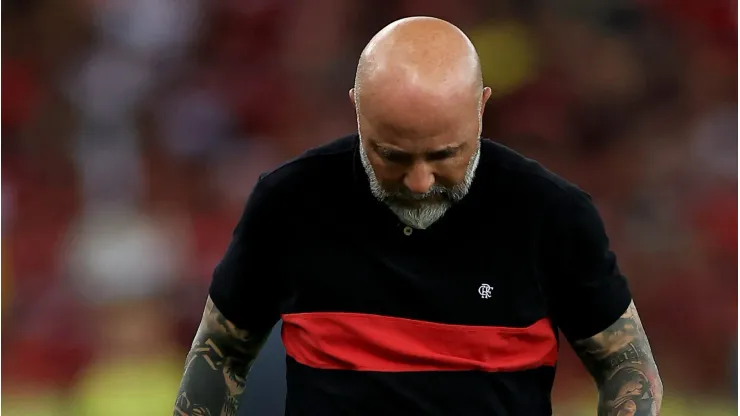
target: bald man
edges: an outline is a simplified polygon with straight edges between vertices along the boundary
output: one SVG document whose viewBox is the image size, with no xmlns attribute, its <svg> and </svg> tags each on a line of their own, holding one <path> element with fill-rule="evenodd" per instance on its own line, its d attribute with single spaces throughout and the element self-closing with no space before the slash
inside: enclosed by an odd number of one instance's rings
<svg viewBox="0 0 740 416">
<path fill-rule="evenodd" d="M 483 111 L 492 91 L 483 87 L 477 53 L 467 37 L 455 26 L 437 19 L 420 17 L 399 20 L 380 31 L 362 52 L 350 98 L 356 108 L 358 133 L 319 147 L 261 177 L 234 232 L 232 243 L 214 274 L 203 318 L 190 352 L 176 406 L 176 415 L 235 415 L 249 368 L 272 326 L 282 317 L 282 337 L 287 353 L 287 415 L 510 415 L 535 416 L 551 414 L 550 395 L 558 353 L 558 332 L 563 332 L 592 374 L 599 389 L 598 415 L 657 415 L 663 391 L 655 362 L 624 277 L 620 273 L 597 212 L 587 194 L 532 161 L 480 136 Z"/>
</svg>

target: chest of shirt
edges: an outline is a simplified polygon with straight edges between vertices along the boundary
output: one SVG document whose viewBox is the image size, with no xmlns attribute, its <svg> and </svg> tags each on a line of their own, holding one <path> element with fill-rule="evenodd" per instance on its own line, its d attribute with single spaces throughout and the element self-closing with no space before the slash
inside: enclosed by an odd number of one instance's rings
<svg viewBox="0 0 740 416">
<path fill-rule="evenodd" d="M 438 240 L 426 238 L 423 231 L 415 230 L 407 236 L 402 227 L 398 227 L 398 237 L 385 240 L 367 238 L 363 235 L 332 227 L 324 227 L 320 238 L 309 241 L 295 240 L 285 263 L 291 296 L 282 313 L 339 312 L 374 314 L 456 325 L 477 325 L 511 327 L 526 327 L 548 315 L 542 287 L 538 255 L 526 233 L 505 227 L 494 238 L 460 238 L 443 245 Z"/>
</svg>

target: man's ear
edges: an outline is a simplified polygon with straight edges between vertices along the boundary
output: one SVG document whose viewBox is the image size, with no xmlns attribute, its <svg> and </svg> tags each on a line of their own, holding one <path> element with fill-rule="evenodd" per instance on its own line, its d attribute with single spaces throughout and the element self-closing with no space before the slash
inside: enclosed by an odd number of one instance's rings
<svg viewBox="0 0 740 416">
<path fill-rule="evenodd" d="M 485 110 L 486 104 L 487 102 L 490 98 L 492 94 L 492 91 L 490 87 L 485 87 L 482 94 L 481 98 L 480 111 L 480 116 L 482 117 Z"/>
</svg>

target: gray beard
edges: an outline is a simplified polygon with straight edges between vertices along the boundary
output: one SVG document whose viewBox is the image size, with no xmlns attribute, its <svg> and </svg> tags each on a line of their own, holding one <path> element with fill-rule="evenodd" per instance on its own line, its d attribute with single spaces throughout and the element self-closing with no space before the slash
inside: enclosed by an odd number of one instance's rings
<svg viewBox="0 0 740 416">
<path fill-rule="evenodd" d="M 375 198 L 387 205 L 391 210 L 404 224 L 417 229 L 426 229 L 444 216 L 454 203 L 458 202 L 467 195 L 471 187 L 480 158 L 480 139 L 477 143 L 477 149 L 470 159 L 463 182 L 450 188 L 434 184 L 430 190 L 423 194 L 392 193 L 385 190 L 379 182 L 360 139 L 360 151 L 361 161 L 369 180 L 370 189 Z M 407 199 L 410 197 L 417 200 L 423 201 L 433 196 L 444 196 L 442 201 L 423 202 L 417 207 L 409 207 L 397 204 L 393 200 L 399 196 Z"/>
</svg>

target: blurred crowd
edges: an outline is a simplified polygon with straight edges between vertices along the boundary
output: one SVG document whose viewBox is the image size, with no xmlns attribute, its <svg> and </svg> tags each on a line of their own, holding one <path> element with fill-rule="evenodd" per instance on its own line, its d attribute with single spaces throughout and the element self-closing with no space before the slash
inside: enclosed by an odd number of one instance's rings
<svg viewBox="0 0 740 416">
<path fill-rule="evenodd" d="M 731 398 L 737 387 L 737 2 L 730 0 L 515 0 L 399 1 L 338 0 L 2 0 L 2 351 L 3 409 L 25 415 L 170 414 L 188 348 L 203 307 L 211 271 L 225 250 L 231 231 L 258 175 L 305 150 L 355 130 L 355 116 L 347 98 L 359 52 L 375 32 L 398 17 L 423 14 L 448 19 L 468 32 L 481 55 L 485 81 L 495 91 L 484 121 L 484 135 L 526 154 L 590 192 L 599 207 L 624 273 L 628 276 L 664 378 L 667 393 Z M 568 402 L 589 382 L 572 355 L 565 352 L 557 382 L 556 401 Z M 147 403 L 151 413 L 138 413 L 135 403 Z"/>
</svg>

